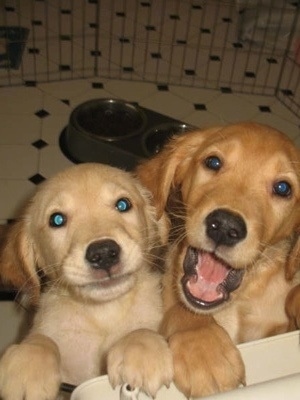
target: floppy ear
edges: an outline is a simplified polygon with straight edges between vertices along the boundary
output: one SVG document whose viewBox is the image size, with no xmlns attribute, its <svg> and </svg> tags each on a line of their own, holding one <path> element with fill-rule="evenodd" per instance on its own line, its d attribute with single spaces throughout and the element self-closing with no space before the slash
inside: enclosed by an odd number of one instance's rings
<svg viewBox="0 0 300 400">
<path fill-rule="evenodd" d="M 177 167 L 180 162 L 180 158 L 176 156 L 176 140 L 172 140 L 158 155 L 151 159 L 146 161 L 138 166 L 136 172 L 138 177 L 142 183 L 152 194 L 155 206 L 156 206 L 158 218 L 161 217 L 166 206 L 167 201 L 174 179 Z"/>
<path fill-rule="evenodd" d="M 289 320 L 289 326 L 288 328 L 290 331 L 295 330 L 300 328 L 300 283 L 290 290 L 287 296 L 285 303 L 285 310 Z M 292 281 L 295 275 L 300 269 L 300 236 L 298 232 L 297 232 L 289 255 L 285 267 L 285 276 L 288 281 Z"/>
<path fill-rule="evenodd" d="M 20 219 L 11 226 L 9 228 L 1 249 L 0 260 L 0 279 L 4 285 L 9 285 L 28 295 L 28 299 L 30 303 L 35 304 L 39 298 L 40 290 L 40 284 L 36 268 L 36 262 L 32 243 L 28 234 L 25 219 Z"/>
<path fill-rule="evenodd" d="M 291 219 L 287 223 L 292 229 L 293 234 L 291 248 L 287 261 L 285 265 L 285 276 L 288 281 L 290 281 L 295 277 L 296 272 L 300 271 L 300 200 L 299 197 L 295 207 L 295 212 L 292 214 Z M 297 148 L 297 153 L 298 157 L 297 161 L 294 163 L 298 169 L 297 172 L 299 182 L 300 180 L 300 152 Z"/>
<path fill-rule="evenodd" d="M 297 236 L 295 238 L 290 252 L 285 266 L 285 276 L 288 281 L 292 280 L 297 271 L 299 271 L 300 267 L 300 236 L 297 232 Z"/>
<path fill-rule="evenodd" d="M 290 331 L 295 330 L 300 328 L 300 283 L 290 290 L 286 298 L 285 305 L 285 310 L 289 320 L 289 325 L 288 330 Z M 286 264 L 285 275 L 287 280 L 291 281 L 294 277 L 297 271 L 299 271 L 300 263 L 299 257 L 300 255 L 300 237 L 299 234 L 295 240 L 294 244 L 290 253 Z"/>
<path fill-rule="evenodd" d="M 151 159 L 144 162 L 138 166 L 136 172 L 139 179 L 152 193 L 159 218 L 161 217 L 166 207 L 169 196 L 172 191 L 177 192 L 185 172 L 196 150 L 198 150 L 206 139 L 215 134 L 220 130 L 220 126 L 202 131 L 196 131 L 178 135 L 173 137 L 165 146 L 159 154 Z"/>
</svg>

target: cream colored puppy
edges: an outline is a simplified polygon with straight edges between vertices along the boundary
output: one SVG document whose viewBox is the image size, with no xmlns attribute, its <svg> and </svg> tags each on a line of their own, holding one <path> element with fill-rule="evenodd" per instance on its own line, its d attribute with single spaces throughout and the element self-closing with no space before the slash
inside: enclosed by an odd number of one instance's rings
<svg viewBox="0 0 300 400">
<path fill-rule="evenodd" d="M 22 290 L 38 308 L 30 333 L 21 343 L 8 348 L 0 362 L 0 394 L 4 400 L 55 400 L 62 380 L 75 385 L 108 371 L 113 386 L 124 382 L 141 387 L 153 396 L 162 384 L 168 385 L 172 379 L 172 357 L 165 340 L 156 333 L 162 314 L 160 274 L 155 267 L 158 258 L 159 234 L 154 211 L 150 205 L 148 193 L 130 174 L 112 167 L 96 164 L 82 164 L 65 170 L 43 184 L 26 207 L 20 218 L 10 229 L 0 260 L 0 274 L 2 280 Z"/>
</svg>

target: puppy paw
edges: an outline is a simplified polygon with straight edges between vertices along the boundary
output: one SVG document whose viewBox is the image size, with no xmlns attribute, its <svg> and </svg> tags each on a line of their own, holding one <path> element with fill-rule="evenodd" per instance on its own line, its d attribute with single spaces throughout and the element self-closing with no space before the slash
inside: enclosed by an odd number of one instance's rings
<svg viewBox="0 0 300 400">
<path fill-rule="evenodd" d="M 240 353 L 227 334 L 222 328 L 218 327 L 213 329 L 202 328 L 194 331 L 179 332 L 171 336 L 169 343 L 173 355 L 174 365 L 174 382 L 178 389 L 188 397 L 202 397 L 236 388 L 240 385 L 245 383 L 245 374 L 244 365 Z"/>
<path fill-rule="evenodd" d="M 289 319 L 289 330 L 295 330 L 300 328 L 300 285 L 297 285 L 290 291 L 286 299 L 286 302 L 285 307 L 286 313 Z"/>
<path fill-rule="evenodd" d="M 0 398 L 7 400 L 21 400 L 25 399 L 32 400 L 52 400 L 56 399 L 61 381 L 60 372 L 60 365 L 59 354 L 55 344 L 46 338 L 46 341 L 40 334 L 38 340 L 30 340 L 17 345 L 13 345 L 8 348 L 3 355 L 0 361 Z"/>
<path fill-rule="evenodd" d="M 164 385 L 169 386 L 173 378 L 173 364 L 172 355 L 167 343 L 163 337 L 153 331 L 143 329 L 132 332 L 116 343 L 111 349 L 108 354 L 107 362 L 108 374 L 111 385 L 114 387 L 120 384 L 128 383 L 133 388 L 140 388 L 153 397 L 154 397 L 159 389 Z"/>
</svg>

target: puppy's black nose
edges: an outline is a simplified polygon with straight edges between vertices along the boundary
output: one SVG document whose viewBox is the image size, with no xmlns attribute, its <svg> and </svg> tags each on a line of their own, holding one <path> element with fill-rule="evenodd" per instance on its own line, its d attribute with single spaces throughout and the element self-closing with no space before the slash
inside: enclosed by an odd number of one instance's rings
<svg viewBox="0 0 300 400">
<path fill-rule="evenodd" d="M 98 269 L 103 269 L 108 271 L 111 267 L 119 262 L 121 249 L 119 245 L 113 240 L 109 239 L 104 239 L 106 240 L 96 241 L 91 243 L 88 247 L 86 251 L 86 256 L 85 254 L 86 259 L 93 268 Z"/>
<path fill-rule="evenodd" d="M 247 233 L 247 228 L 243 218 L 236 214 L 232 212 L 222 209 L 216 209 L 207 216 L 205 221 L 206 223 L 206 232 L 207 236 L 213 240 L 216 245 L 220 245 L 233 246 L 240 241 L 246 237 Z"/>
</svg>

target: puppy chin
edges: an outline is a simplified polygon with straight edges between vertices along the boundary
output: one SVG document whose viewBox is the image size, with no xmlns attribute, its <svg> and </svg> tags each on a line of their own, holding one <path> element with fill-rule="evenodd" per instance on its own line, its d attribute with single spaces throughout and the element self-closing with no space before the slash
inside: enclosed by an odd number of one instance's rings
<svg viewBox="0 0 300 400">
<path fill-rule="evenodd" d="M 136 283 L 136 276 L 132 273 L 128 273 L 110 278 L 106 278 L 99 281 L 95 281 L 87 282 L 80 284 L 69 286 L 70 291 L 72 292 L 74 296 L 85 300 L 86 301 L 90 301 L 98 303 L 102 303 L 112 301 L 124 295 L 132 290 Z"/>
</svg>

